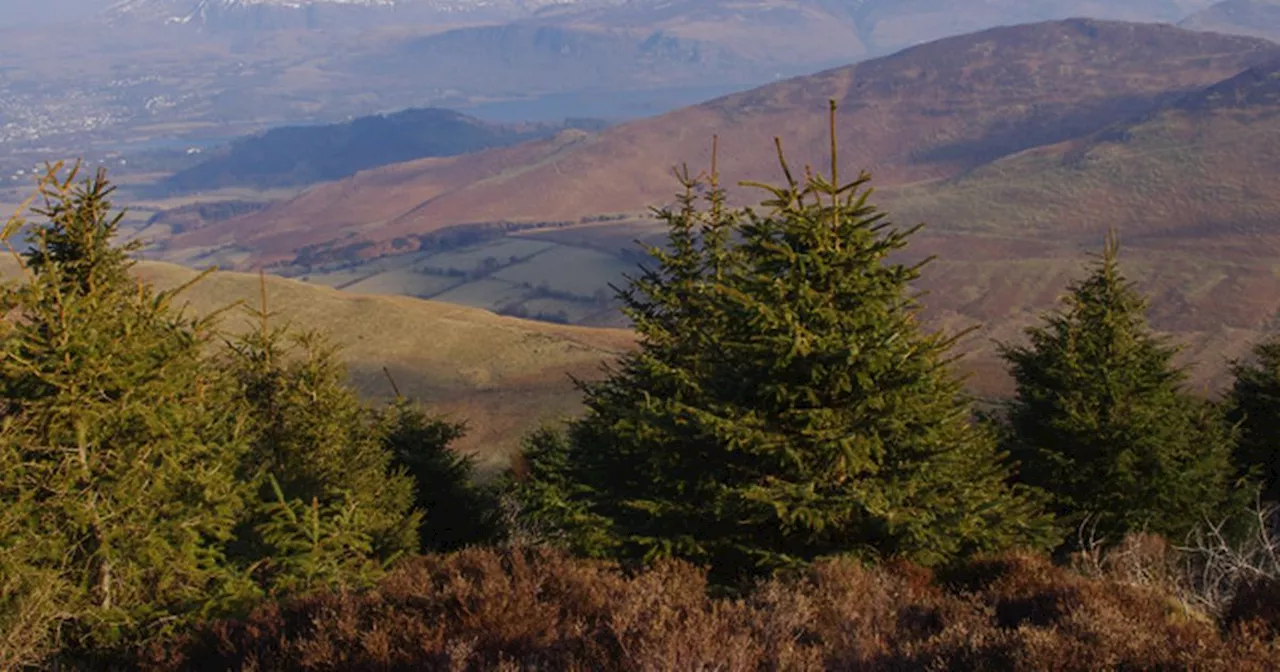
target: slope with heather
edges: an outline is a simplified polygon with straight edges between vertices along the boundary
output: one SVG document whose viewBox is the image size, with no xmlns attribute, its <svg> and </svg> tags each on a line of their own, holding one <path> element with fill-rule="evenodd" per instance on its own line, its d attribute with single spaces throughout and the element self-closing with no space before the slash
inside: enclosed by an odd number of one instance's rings
<svg viewBox="0 0 1280 672">
<path fill-rule="evenodd" d="M 288 262 L 300 247 L 341 241 L 371 245 L 371 253 L 398 237 L 409 240 L 445 226 L 488 221 L 569 221 L 598 214 L 643 212 L 648 205 L 670 201 L 670 167 L 681 160 L 700 167 L 708 162 L 711 135 L 720 134 L 721 170 L 727 180 L 770 179 L 774 174 L 770 136 L 777 128 L 795 161 L 820 161 L 826 144 L 823 108 L 831 97 L 842 102 L 842 165 L 872 170 L 882 188 L 953 177 L 1004 155 L 1089 134 L 1128 117 L 1144 114 L 1185 94 L 1227 78 L 1277 52 L 1274 44 L 1249 38 L 1183 31 L 1170 26 L 1072 20 L 995 29 L 927 44 L 889 57 L 791 80 L 615 128 L 595 136 L 564 137 L 450 160 L 426 160 L 372 170 L 259 213 L 164 242 L 170 258 L 189 260 L 192 252 L 229 246 L 250 252 L 255 262 Z"/>
</svg>

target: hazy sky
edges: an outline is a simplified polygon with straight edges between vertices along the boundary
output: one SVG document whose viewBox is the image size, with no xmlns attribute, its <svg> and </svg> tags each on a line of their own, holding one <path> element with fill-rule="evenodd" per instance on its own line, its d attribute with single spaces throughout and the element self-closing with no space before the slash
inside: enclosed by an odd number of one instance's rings
<svg viewBox="0 0 1280 672">
<path fill-rule="evenodd" d="M 112 0 L 0 0 L 0 27 L 9 27 L 47 23 L 75 18 L 80 15 L 97 13 L 114 2 Z"/>
</svg>

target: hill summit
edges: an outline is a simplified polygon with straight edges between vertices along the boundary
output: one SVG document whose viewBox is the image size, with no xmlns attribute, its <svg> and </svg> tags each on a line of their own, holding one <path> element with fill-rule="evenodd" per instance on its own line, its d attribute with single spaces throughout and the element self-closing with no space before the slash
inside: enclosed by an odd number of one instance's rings
<svg viewBox="0 0 1280 672">
<path fill-rule="evenodd" d="M 1174 104 L 1173 107 L 1190 111 L 1203 111 L 1228 108 L 1242 109 L 1247 108 L 1270 108 L 1271 115 L 1280 112 L 1280 60 L 1274 60 L 1247 69 L 1238 75 L 1188 96 Z"/>
</svg>

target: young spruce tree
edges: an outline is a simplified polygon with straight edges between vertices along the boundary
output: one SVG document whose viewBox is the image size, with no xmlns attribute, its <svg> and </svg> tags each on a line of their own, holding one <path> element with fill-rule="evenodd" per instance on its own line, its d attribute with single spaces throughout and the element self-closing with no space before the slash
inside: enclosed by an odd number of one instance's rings
<svg viewBox="0 0 1280 672">
<path fill-rule="evenodd" d="M 264 276 L 262 280 L 262 307 L 250 313 L 257 319 L 257 328 L 228 344 L 226 368 L 238 383 L 238 391 L 247 404 L 254 443 L 244 468 L 245 479 L 254 485 L 260 505 L 241 526 L 240 543 L 233 548 L 238 557 L 257 562 L 258 576 L 272 588 L 301 589 L 321 585 L 360 583 L 376 577 L 381 567 L 400 554 L 417 551 L 421 512 L 414 509 L 414 483 L 385 444 L 385 429 L 376 413 L 362 404 L 345 380 L 345 372 L 333 348 L 317 332 L 296 332 L 270 324 Z"/>
<path fill-rule="evenodd" d="M 248 493 L 236 476 L 250 442 L 243 410 L 225 376 L 202 357 L 212 336 L 208 321 L 186 317 L 169 306 L 179 290 L 158 293 L 131 277 L 128 250 L 113 245 L 121 215 L 110 212 L 110 186 L 102 173 L 79 184 L 76 170 L 61 178 L 55 166 L 41 187 L 45 207 L 34 211 L 45 220 L 31 223 L 20 281 L 5 287 L 0 297 L 9 320 L 0 339 L 0 398 L 4 411 L 0 431 L 0 568 L 7 575 L 0 588 L 20 593 L 0 596 L 0 623 L 27 612 L 26 627 L 33 627 L 30 599 L 40 599 L 54 619 L 47 633 L 61 632 L 64 646 L 102 646 L 232 599 L 248 588 L 225 566 L 222 550 L 243 510 Z M 7 240 L 22 224 L 14 220 L 4 231 Z M 15 570 L 22 581 L 7 581 Z"/>
<path fill-rule="evenodd" d="M 425 552 L 448 552 L 468 546 L 493 542 L 501 533 L 496 489 L 479 486 L 474 480 L 475 466 L 474 457 L 453 451 L 451 444 L 465 433 L 467 424 L 428 414 L 419 406 L 399 396 L 397 389 L 397 401 L 378 413 L 380 434 L 385 449 L 393 456 L 394 464 L 408 474 L 415 484 L 415 505 L 423 513 L 418 530 L 421 550 Z"/>
<path fill-rule="evenodd" d="M 1151 334 L 1145 319 L 1146 300 L 1118 270 L 1118 241 L 1112 234 L 1090 276 L 1071 286 L 1060 311 L 1045 316 L 1043 325 L 1028 329 L 1029 346 L 1001 346 L 1018 388 L 1008 411 L 1009 452 L 1020 464 L 1020 481 L 1049 492 L 1071 542 L 1082 524 L 1101 541 L 1115 543 L 1129 531 L 1149 531 L 1179 539 L 1197 525 L 1226 513 L 1232 436 L 1212 405 L 1188 395 L 1182 388 L 1186 374 L 1171 363 L 1177 350 Z"/>
<path fill-rule="evenodd" d="M 1235 379 L 1227 399 L 1228 421 L 1239 427 L 1239 436 L 1234 457 L 1238 474 L 1257 483 L 1262 501 L 1271 504 L 1280 503 L 1280 338 L 1272 337 L 1254 346 L 1251 360 L 1233 362 L 1232 369 Z"/>
<path fill-rule="evenodd" d="M 669 229 L 669 250 L 649 249 L 659 263 L 633 281 L 620 297 L 641 338 L 640 347 L 600 382 L 583 384 L 588 414 L 569 425 L 566 450 L 544 451 L 563 471 L 542 479 L 569 484 L 541 497 L 548 510 L 531 512 L 552 519 L 557 511 L 579 522 L 578 541 L 591 535 L 611 540 L 593 547 L 598 553 L 640 559 L 674 555 L 709 564 L 717 581 L 731 581 L 833 554 L 899 556 L 934 565 L 976 551 L 1044 543 L 1047 526 L 1034 501 L 1005 483 L 1009 475 L 992 435 L 972 422 L 970 402 L 949 366 L 950 337 L 922 332 L 908 286 L 921 267 L 889 262 L 914 230 L 897 230 L 868 202 L 867 175 L 845 184 L 838 181 L 832 104 L 832 177 L 811 176 L 801 185 L 781 160 L 788 183 L 768 189 L 763 213 L 726 211 L 713 166 L 706 210 L 696 208 L 696 181 L 683 176 L 685 191 L 679 210 L 660 212 Z"/>
</svg>

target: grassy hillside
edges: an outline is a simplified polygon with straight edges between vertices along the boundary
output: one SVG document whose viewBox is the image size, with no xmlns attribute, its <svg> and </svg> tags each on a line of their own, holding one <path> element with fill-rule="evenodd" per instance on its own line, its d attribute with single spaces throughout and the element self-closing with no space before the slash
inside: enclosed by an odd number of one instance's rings
<svg viewBox="0 0 1280 672">
<path fill-rule="evenodd" d="M 286 322 L 301 328 L 321 328 L 344 347 L 343 355 L 355 385 L 367 399 L 391 398 L 394 394 L 381 368 L 387 366 L 403 393 L 441 411 L 470 421 L 471 431 L 458 445 L 460 449 L 478 453 L 484 468 L 502 464 L 521 436 L 544 420 L 578 412 L 579 398 L 568 375 L 590 378 L 599 372 L 600 365 L 626 349 L 633 341 L 629 332 L 554 325 L 502 317 L 476 309 L 403 297 L 365 296 L 268 276 L 269 306 Z M 201 314 L 240 301 L 258 305 L 259 277 L 252 274 L 217 272 L 191 288 L 185 296 L 191 309 Z M 145 262 L 138 266 L 139 275 L 162 287 L 175 287 L 195 276 L 195 271 L 168 264 Z M 251 327 L 249 319 L 233 311 L 222 322 L 231 332 Z M 18 266 L 8 254 L 0 257 L 0 275 L 12 277 Z"/>
</svg>

